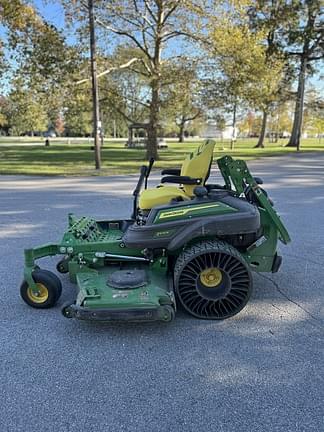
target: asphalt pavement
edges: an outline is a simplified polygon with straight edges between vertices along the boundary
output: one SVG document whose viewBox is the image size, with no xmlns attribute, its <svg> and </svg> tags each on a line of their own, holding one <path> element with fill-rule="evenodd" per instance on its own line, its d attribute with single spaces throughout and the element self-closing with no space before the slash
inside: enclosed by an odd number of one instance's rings
<svg viewBox="0 0 324 432">
<path fill-rule="evenodd" d="M 131 211 L 131 192 L 136 181 L 136 176 L 100 178 L 0 176 L 0 277 L 1 285 L 0 310 L 0 432 L 63 432 L 87 431 L 195 432 L 324 431 L 324 154 L 307 153 L 255 161 L 249 164 L 251 171 L 264 179 L 265 187 L 273 199 L 292 237 L 292 244 L 279 246 L 284 262 L 278 274 L 254 275 L 254 293 L 247 307 L 234 318 L 218 322 L 197 320 L 179 311 L 174 322 L 167 324 L 97 324 L 64 319 L 60 312 L 61 304 L 75 296 L 75 289 L 63 274 L 63 294 L 57 307 L 47 310 L 33 310 L 19 298 L 19 286 L 22 280 L 24 248 L 59 240 L 66 226 L 68 211 L 81 215 L 91 215 L 99 219 L 128 217 Z M 40 263 L 43 268 L 55 269 L 57 259 L 52 258 Z M 214 168 L 212 177 L 219 175 Z M 153 182 L 159 177 L 154 173 Z"/>
</svg>

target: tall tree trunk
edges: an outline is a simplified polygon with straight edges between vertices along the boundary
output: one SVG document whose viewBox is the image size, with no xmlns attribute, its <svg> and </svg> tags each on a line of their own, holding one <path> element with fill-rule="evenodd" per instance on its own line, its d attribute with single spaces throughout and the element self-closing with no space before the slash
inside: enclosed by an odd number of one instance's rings
<svg viewBox="0 0 324 432">
<path fill-rule="evenodd" d="M 298 85 L 295 109 L 293 126 L 291 136 L 287 146 L 290 147 L 296 147 L 298 151 L 300 148 L 300 141 L 302 128 L 303 116 L 304 99 L 305 87 L 306 74 L 307 60 L 304 56 L 301 59 L 301 64 L 298 81 Z"/>
<path fill-rule="evenodd" d="M 155 43 L 153 60 L 150 56 L 150 61 L 154 63 L 151 68 L 152 75 L 151 84 L 151 91 L 152 99 L 151 97 L 150 109 L 148 133 L 147 151 L 146 154 L 147 160 L 150 160 L 151 158 L 158 159 L 158 152 L 157 150 L 158 144 L 157 140 L 158 136 L 159 116 L 160 98 L 160 84 L 161 77 L 160 73 L 162 48 L 163 44 L 163 29 L 165 17 L 165 6 L 166 2 L 160 1 L 156 2 L 157 8 L 156 20 Z"/>
<path fill-rule="evenodd" d="M 89 25 L 90 41 L 90 55 L 91 73 L 92 89 L 93 119 L 93 134 L 94 142 L 95 164 L 95 169 L 97 170 L 101 169 L 101 156 L 100 139 L 100 135 L 99 128 L 101 128 L 100 116 L 99 107 L 99 95 L 97 75 L 96 45 L 95 26 L 94 10 L 93 0 L 88 0 Z"/>
<path fill-rule="evenodd" d="M 264 140 L 266 133 L 266 129 L 268 113 L 265 111 L 263 111 L 263 115 L 262 124 L 261 130 L 258 142 L 255 148 L 264 148 Z"/>
<path fill-rule="evenodd" d="M 152 80 L 152 97 L 150 107 L 150 112 L 148 130 L 147 150 L 146 155 L 147 160 L 150 160 L 151 158 L 158 159 L 157 143 L 158 133 L 159 106 L 159 84 L 157 80 Z"/>
<path fill-rule="evenodd" d="M 232 128 L 231 146 L 231 150 L 234 150 L 234 145 L 236 138 L 236 119 L 237 107 L 237 103 L 235 102 L 233 107 L 233 111 Z"/>
<path fill-rule="evenodd" d="M 184 142 L 184 138 L 185 122 L 183 121 L 182 120 L 179 126 L 178 141 L 178 142 L 182 143 Z"/>
</svg>

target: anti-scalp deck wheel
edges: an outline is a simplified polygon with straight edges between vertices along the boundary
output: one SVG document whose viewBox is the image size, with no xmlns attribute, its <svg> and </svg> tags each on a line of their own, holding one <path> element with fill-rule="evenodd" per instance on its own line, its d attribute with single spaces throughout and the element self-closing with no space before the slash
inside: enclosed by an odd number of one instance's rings
<svg viewBox="0 0 324 432">
<path fill-rule="evenodd" d="M 69 260 L 65 258 L 63 258 L 57 263 L 56 268 L 58 272 L 63 274 L 68 273 L 68 266 Z"/>
<path fill-rule="evenodd" d="M 183 307 L 192 315 L 198 318 L 215 320 L 228 318 L 236 314 L 241 311 L 248 301 L 252 290 L 252 277 L 248 266 L 241 254 L 235 248 L 224 242 L 220 241 L 201 241 L 184 250 L 179 256 L 176 262 L 174 271 L 175 289 L 178 298 Z"/>
<path fill-rule="evenodd" d="M 41 269 L 37 269 L 31 274 L 36 284 L 38 290 L 35 293 L 29 286 L 27 281 L 23 281 L 20 288 L 20 293 L 23 300 L 30 306 L 37 308 L 49 308 L 55 305 L 60 296 L 62 292 L 62 287 L 60 279 L 53 273 L 49 271 Z"/>
</svg>

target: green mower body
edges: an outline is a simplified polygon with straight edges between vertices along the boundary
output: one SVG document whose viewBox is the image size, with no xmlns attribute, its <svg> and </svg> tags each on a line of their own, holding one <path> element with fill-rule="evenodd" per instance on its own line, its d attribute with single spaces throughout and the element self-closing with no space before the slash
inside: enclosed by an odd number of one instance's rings
<svg viewBox="0 0 324 432">
<path fill-rule="evenodd" d="M 193 316 L 205 319 L 222 319 L 235 315 L 244 307 L 250 296 L 252 288 L 252 272 L 277 272 L 282 261 L 277 252 L 278 240 L 286 244 L 291 240 L 266 193 L 260 186 L 261 181 L 252 177 L 244 161 L 226 156 L 218 160 L 218 166 L 223 177 L 225 185 L 197 185 L 192 198 L 187 200 L 176 200 L 145 210 L 139 209 L 137 200 L 144 182 L 146 187 L 150 168 L 142 167 L 140 179 L 134 193 L 134 211 L 131 219 L 98 221 L 89 217 L 76 217 L 70 213 L 67 228 L 60 242 L 25 250 L 25 262 L 24 281 L 21 287 L 22 298 L 31 306 L 39 308 L 52 307 L 57 301 L 61 292 L 60 282 L 55 275 L 38 267 L 35 262 L 44 256 L 63 255 L 56 268 L 60 273 L 69 273 L 70 280 L 78 286 L 77 299 L 62 307 L 64 317 L 88 320 L 111 321 L 170 321 L 174 318 L 177 305 L 181 305 Z"/>
</svg>

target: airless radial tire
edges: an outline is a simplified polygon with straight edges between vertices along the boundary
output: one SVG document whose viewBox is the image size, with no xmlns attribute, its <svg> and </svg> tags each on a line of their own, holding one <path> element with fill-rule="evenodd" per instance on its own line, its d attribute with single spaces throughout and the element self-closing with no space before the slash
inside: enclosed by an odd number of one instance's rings
<svg viewBox="0 0 324 432">
<path fill-rule="evenodd" d="M 228 318 L 238 313 L 246 304 L 250 297 L 252 289 L 252 276 L 248 266 L 243 257 L 234 247 L 222 241 L 200 241 L 184 250 L 179 256 L 176 262 L 174 270 L 174 277 L 175 289 L 178 299 L 182 305 L 189 313 L 198 318 L 207 319 L 223 319 Z"/>
</svg>

